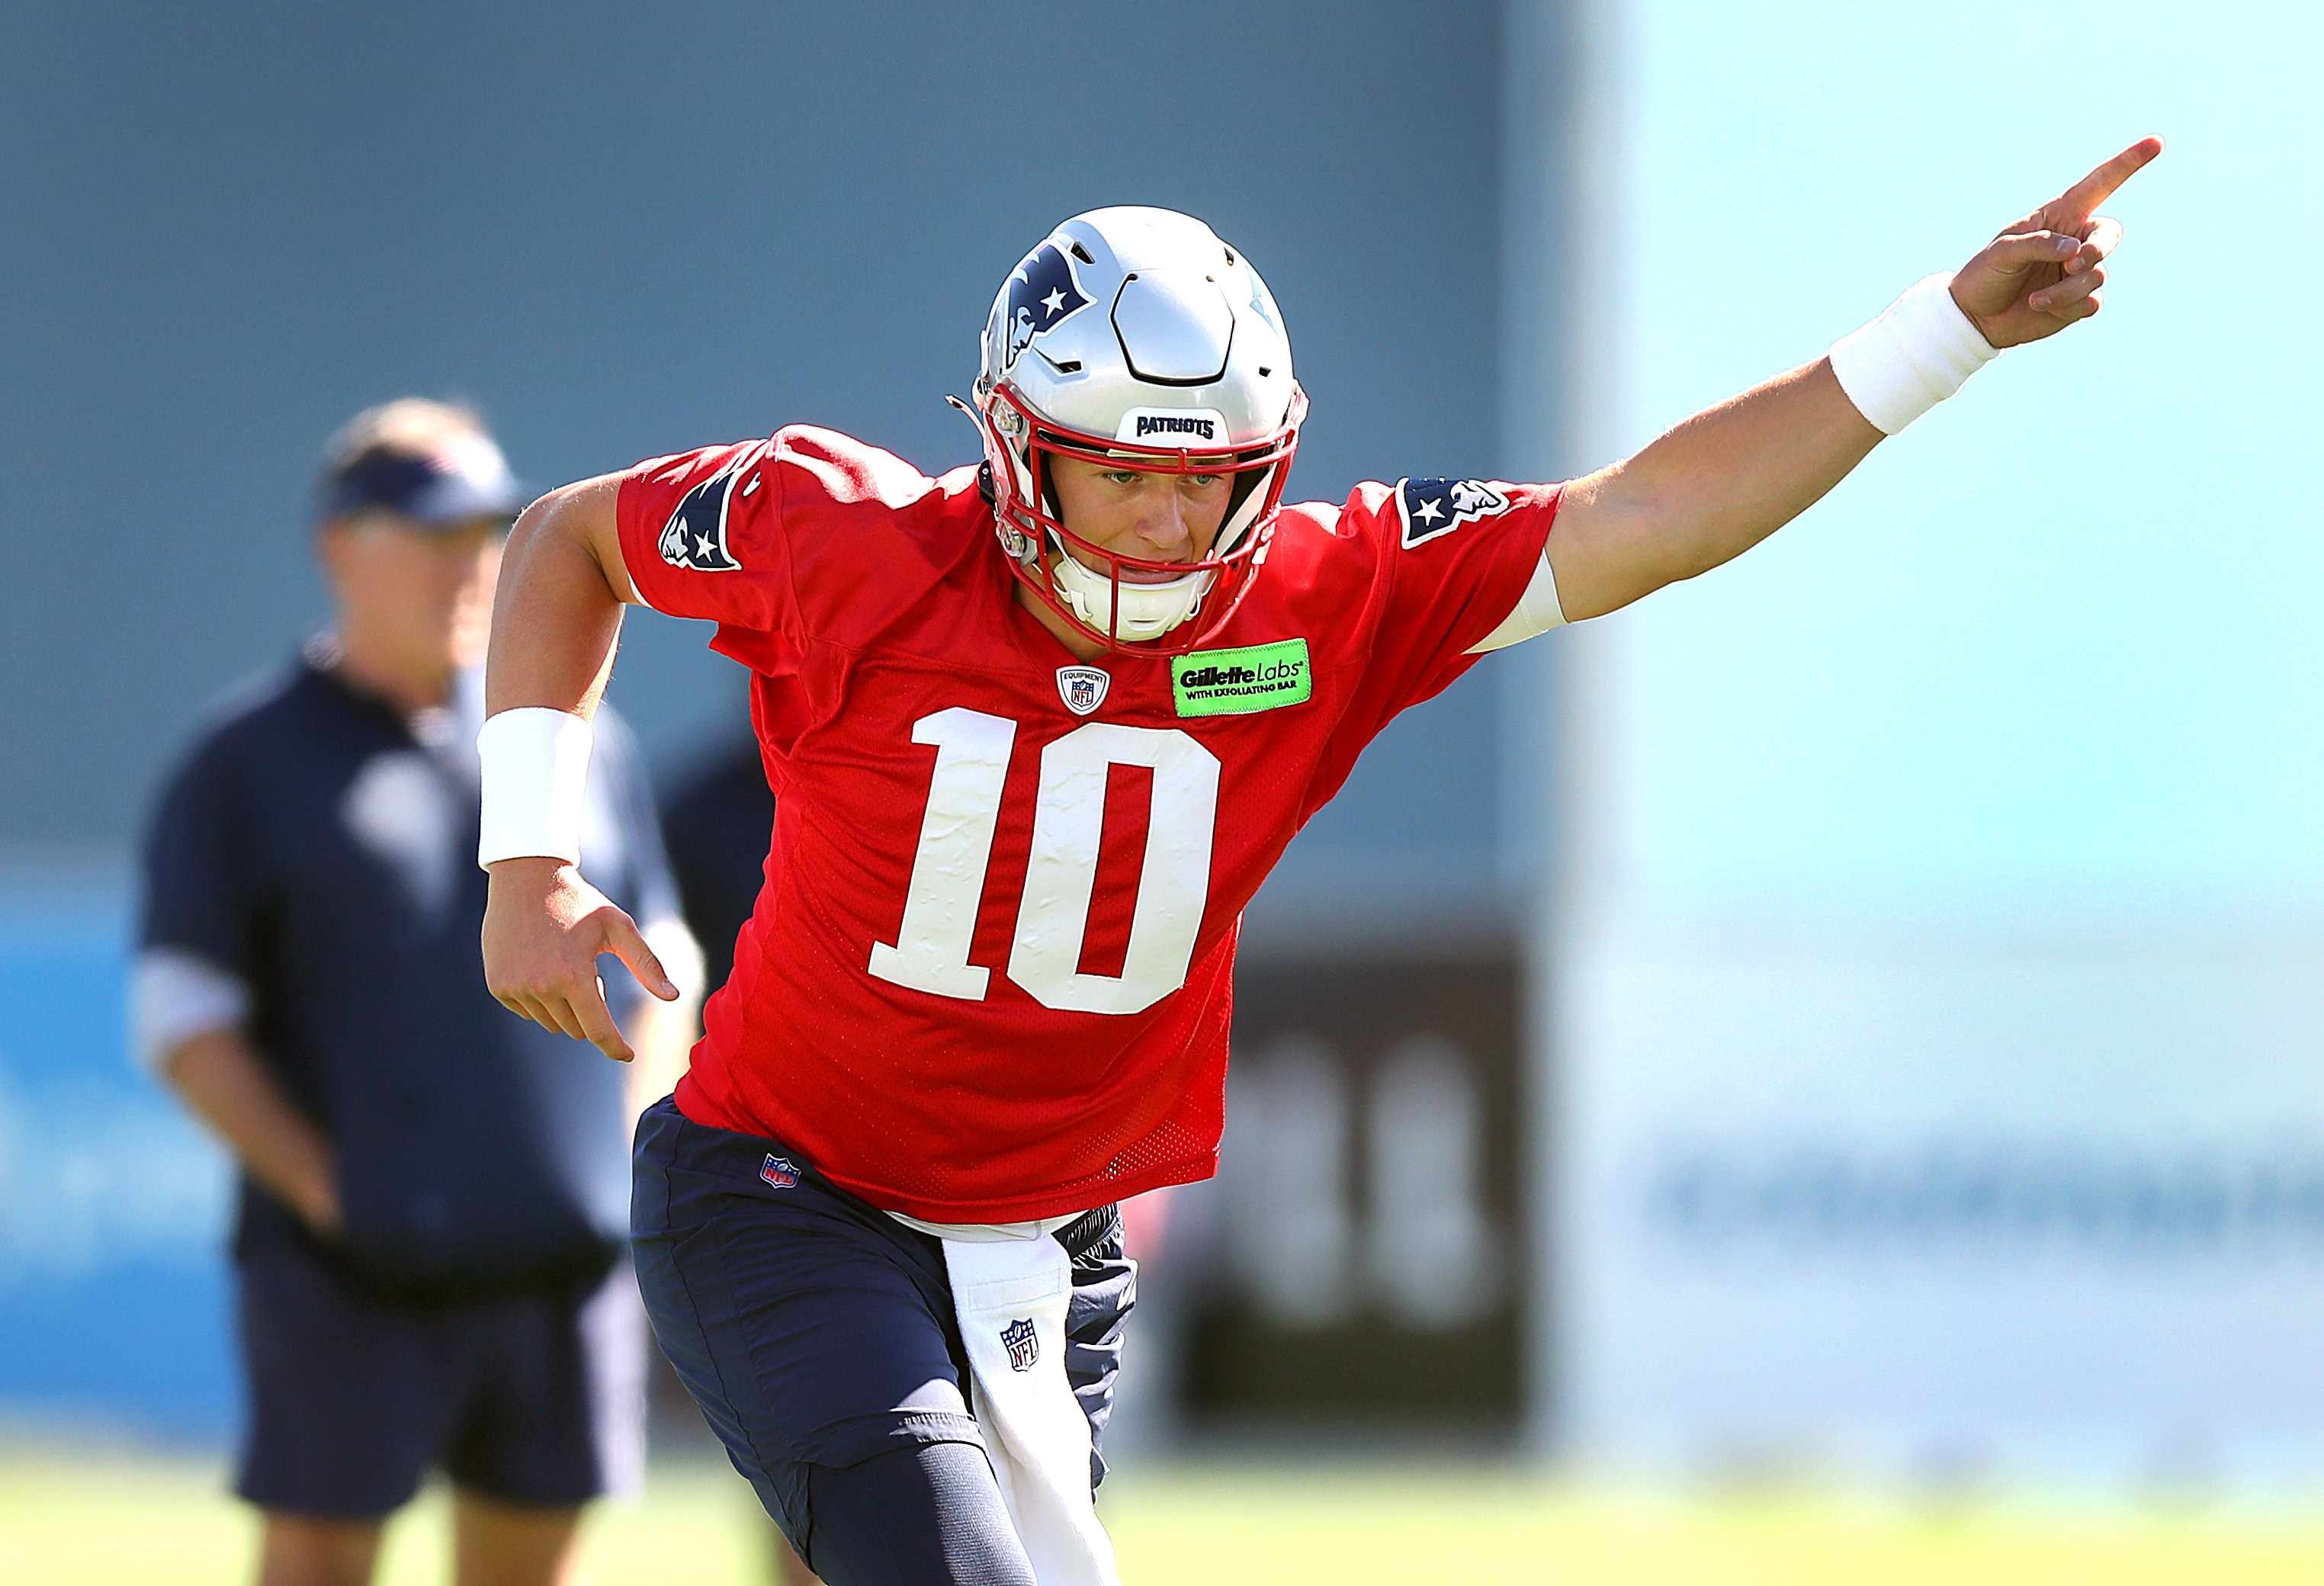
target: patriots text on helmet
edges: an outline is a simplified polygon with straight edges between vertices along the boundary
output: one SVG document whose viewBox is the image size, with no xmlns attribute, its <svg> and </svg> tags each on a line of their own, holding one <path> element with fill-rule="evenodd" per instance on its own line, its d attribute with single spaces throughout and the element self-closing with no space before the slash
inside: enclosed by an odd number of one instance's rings
<svg viewBox="0 0 2324 1586">
<path fill-rule="evenodd" d="M 1216 421 L 1207 418 L 1183 418 L 1140 414 L 1136 419 L 1135 437 L 1139 439 L 1157 434 L 1192 435 L 1206 440 L 1216 438 Z"/>
</svg>

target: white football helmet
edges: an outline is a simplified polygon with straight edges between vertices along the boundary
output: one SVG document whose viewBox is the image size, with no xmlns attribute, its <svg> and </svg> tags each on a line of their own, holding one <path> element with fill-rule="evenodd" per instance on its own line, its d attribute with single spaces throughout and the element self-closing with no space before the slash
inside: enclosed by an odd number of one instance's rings
<svg viewBox="0 0 2324 1586">
<path fill-rule="evenodd" d="M 1181 654 L 1202 645 L 1239 605 L 1277 511 L 1305 409 L 1278 309 L 1257 272 L 1200 221 L 1166 209 L 1112 207 L 1065 220 L 1002 283 L 982 337 L 982 366 L 974 389 L 1001 542 L 1016 575 L 1044 603 L 1121 651 Z M 1207 556 L 1193 563 L 1161 563 L 1106 551 L 1074 536 L 1061 519 L 1046 475 L 1050 455 L 1167 474 L 1233 475 L 1227 516 Z M 1124 581 L 1124 569 L 1174 575 L 1161 582 Z"/>
</svg>

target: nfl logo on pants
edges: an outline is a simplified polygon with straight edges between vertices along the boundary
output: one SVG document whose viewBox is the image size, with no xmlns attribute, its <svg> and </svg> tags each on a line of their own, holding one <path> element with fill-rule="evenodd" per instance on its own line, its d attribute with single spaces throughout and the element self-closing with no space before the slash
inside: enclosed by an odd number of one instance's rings
<svg viewBox="0 0 2324 1586">
<path fill-rule="evenodd" d="M 761 1177 L 770 1185 L 779 1189 L 795 1187 L 799 1182 L 799 1172 L 796 1166 L 788 1160 L 768 1153 L 761 1170 Z"/>
<path fill-rule="evenodd" d="M 1029 1370 L 1038 1360 L 1038 1344 L 1034 1326 L 1029 1318 L 1011 1321 L 1001 1332 L 1001 1337 L 1009 1352 L 1011 1369 L 1019 1372 Z"/>
</svg>

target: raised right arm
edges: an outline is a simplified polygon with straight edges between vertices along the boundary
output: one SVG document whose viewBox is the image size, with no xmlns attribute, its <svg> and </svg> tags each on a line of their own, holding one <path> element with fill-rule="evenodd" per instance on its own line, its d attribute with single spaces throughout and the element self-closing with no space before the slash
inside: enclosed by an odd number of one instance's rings
<svg viewBox="0 0 2324 1586">
<path fill-rule="evenodd" d="M 641 603 L 623 564 L 618 532 L 619 475 L 604 475 L 554 490 L 527 509 L 512 530 L 497 586 L 486 679 L 487 717 L 517 708 L 543 707 L 586 718 L 594 715 L 613 666 L 623 604 Z M 628 1061 L 634 1055 L 607 1008 L 595 962 L 601 954 L 613 953 L 655 996 L 672 1001 L 680 994 L 630 917 L 559 857 L 541 855 L 503 858 L 493 863 L 481 945 L 487 986 L 503 1005 L 549 1028 L 591 1042 L 614 1060 Z"/>
</svg>

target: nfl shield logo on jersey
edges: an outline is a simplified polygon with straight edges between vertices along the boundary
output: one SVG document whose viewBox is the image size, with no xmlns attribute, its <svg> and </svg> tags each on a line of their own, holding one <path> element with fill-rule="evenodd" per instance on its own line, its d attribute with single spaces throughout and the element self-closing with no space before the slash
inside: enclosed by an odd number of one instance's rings
<svg viewBox="0 0 2324 1586">
<path fill-rule="evenodd" d="M 1103 702 L 1110 687 L 1110 675 L 1102 669 L 1087 666 L 1072 665 L 1057 668 L 1056 679 L 1061 698 L 1068 709 L 1077 715 L 1087 716 Z"/>
<path fill-rule="evenodd" d="M 761 1177 L 770 1185 L 778 1189 L 787 1189 L 798 1185 L 800 1176 L 798 1168 L 788 1159 L 768 1153 L 761 1170 Z"/>
<path fill-rule="evenodd" d="M 1001 1337 L 1009 1352 L 1010 1362 L 1013 1370 L 1022 1372 L 1029 1370 L 1038 1360 L 1038 1348 L 1034 1324 L 1028 1318 L 1012 1321 L 1001 1331 Z"/>
</svg>

